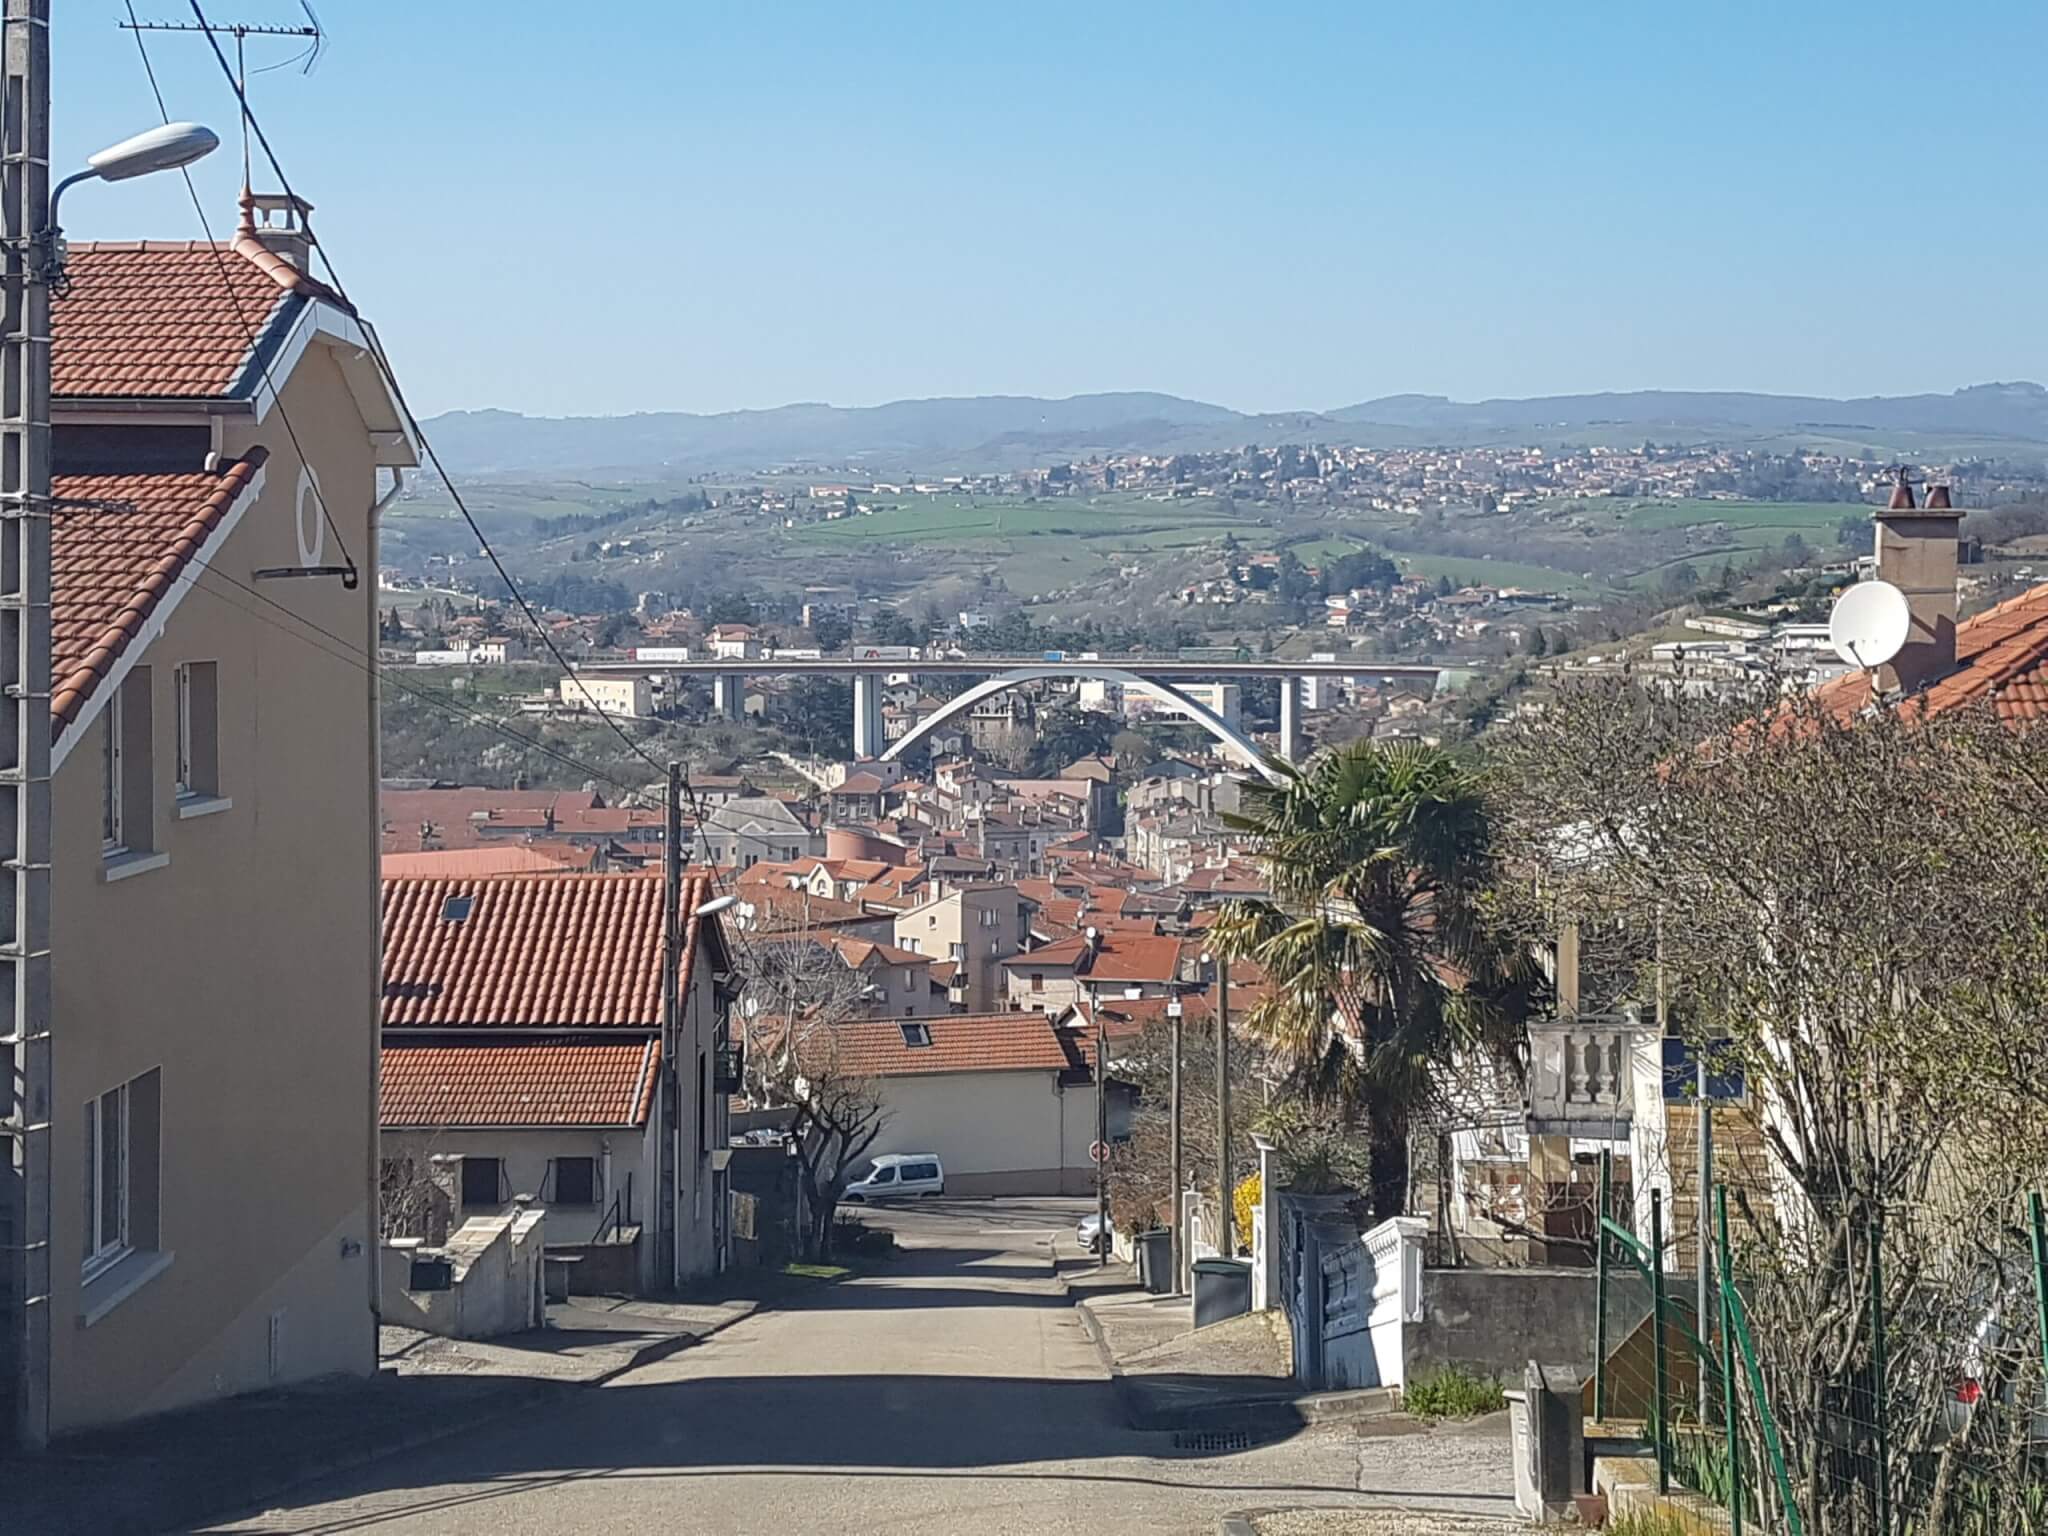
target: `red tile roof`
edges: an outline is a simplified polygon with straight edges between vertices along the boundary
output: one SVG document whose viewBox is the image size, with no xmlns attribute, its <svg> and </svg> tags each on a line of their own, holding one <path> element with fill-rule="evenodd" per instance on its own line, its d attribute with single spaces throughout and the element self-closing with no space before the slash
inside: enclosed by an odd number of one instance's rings
<svg viewBox="0 0 2048 1536">
<path fill-rule="evenodd" d="M 51 704 L 55 735 L 78 718 L 86 703 L 256 477 L 268 453 L 257 446 L 220 473 L 63 476 L 54 480 L 53 495 L 61 500 L 115 504 L 104 508 L 58 508 L 51 522 L 52 611 Z"/>
<path fill-rule="evenodd" d="M 1931 714 L 1989 697 L 2000 719 L 2015 723 L 2048 717 L 2048 585 L 2044 583 L 1958 624 L 1955 630 L 1957 669 L 1908 699 L 1903 707 Z M 1833 680 L 1816 691 L 1820 701 L 1844 715 L 1856 713 L 1871 701 L 1870 674 L 1858 671 Z"/>
<path fill-rule="evenodd" d="M 558 819 L 567 820 L 597 808 L 598 796 L 592 791 L 538 790 L 506 790 L 466 787 L 383 790 L 380 796 L 383 850 L 387 853 L 419 851 L 422 826 L 432 825 L 435 844 L 451 849 L 502 841 L 485 835 L 510 829 L 546 829 Z"/>
<path fill-rule="evenodd" d="M 1079 972 L 1095 982 L 1171 981 L 1177 976 L 1181 945 L 1179 939 L 1116 928 L 1098 929 L 1099 945 L 1091 961 Z M 1085 933 L 1006 958 L 1002 963 L 1007 968 L 1025 969 L 1080 965 L 1089 945 Z"/>
<path fill-rule="evenodd" d="M 589 872 L 598 852 L 597 848 L 545 843 L 517 843 L 501 845 L 382 854 L 381 871 L 384 876 L 432 876 L 454 878 L 520 873 L 550 873 Z"/>
<path fill-rule="evenodd" d="M 513 1126 L 637 1126 L 647 1122 L 657 1075 L 659 1041 L 649 1039 L 615 1043 L 534 1042 L 454 1044 L 387 1044 L 382 1049 L 380 1117 L 384 1127 L 469 1128 Z"/>
<path fill-rule="evenodd" d="M 663 891 L 659 876 L 639 872 L 612 874 L 530 874 L 462 879 L 394 878 L 383 883 L 383 1024 L 385 1028 L 659 1028 Z M 683 887 L 683 912 L 692 937 L 683 957 L 685 991 L 698 940 L 690 914 L 710 896 L 707 880 L 688 880 Z"/>
<path fill-rule="evenodd" d="M 53 394 L 73 398 L 205 399 L 249 393 L 261 375 L 251 370 L 252 353 L 278 344 L 278 328 L 310 298 L 348 307 L 330 290 L 257 241 L 246 205 L 235 239 L 221 246 L 195 241 L 81 242 L 70 245 L 67 267 L 68 291 L 51 305 Z"/>
<path fill-rule="evenodd" d="M 1046 1014 L 1025 1012 L 975 1015 L 955 1014 L 919 1020 L 852 1020 L 829 1026 L 829 1040 L 840 1071 L 857 1076 L 897 1076 L 968 1072 L 1025 1070 L 1062 1071 L 1070 1065 L 1068 1055 Z M 930 1034 L 930 1045 L 908 1046 L 902 1026 L 921 1025 Z"/>
</svg>

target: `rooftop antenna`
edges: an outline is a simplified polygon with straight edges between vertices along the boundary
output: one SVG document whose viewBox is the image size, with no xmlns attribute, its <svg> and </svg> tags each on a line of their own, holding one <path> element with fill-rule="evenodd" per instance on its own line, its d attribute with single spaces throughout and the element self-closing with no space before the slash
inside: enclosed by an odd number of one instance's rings
<svg viewBox="0 0 2048 1536">
<path fill-rule="evenodd" d="M 326 37 L 309 0 L 298 0 L 306 22 L 299 27 L 231 22 L 210 23 L 177 20 L 116 22 L 120 29 L 137 32 L 206 33 L 233 37 L 235 44 L 238 101 L 240 108 L 242 134 L 243 186 L 251 186 L 250 120 L 247 93 L 246 41 L 251 37 L 292 37 L 310 40 L 301 53 L 256 70 L 259 74 L 303 62 L 302 75 L 311 73 L 323 49 Z"/>
<path fill-rule="evenodd" d="M 1910 634 L 1911 614 L 1907 597 L 1898 587 L 1882 580 L 1868 580 L 1850 588 L 1836 601 L 1829 618 L 1829 641 L 1835 652 L 1852 666 L 1867 670 L 1883 665 L 1899 653 Z"/>
</svg>

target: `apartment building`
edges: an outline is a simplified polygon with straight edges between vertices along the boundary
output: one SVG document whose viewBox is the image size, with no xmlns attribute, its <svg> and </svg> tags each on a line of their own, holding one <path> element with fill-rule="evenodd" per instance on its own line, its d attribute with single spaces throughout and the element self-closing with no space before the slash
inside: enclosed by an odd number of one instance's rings
<svg viewBox="0 0 2048 1536">
<path fill-rule="evenodd" d="M 1011 886 L 987 884 L 961 887 L 894 915 L 895 946 L 940 963 L 952 962 L 955 968 L 946 974 L 952 1008 L 973 1013 L 987 1013 L 1003 1007 L 1005 995 L 1003 962 L 1028 946 L 1034 903 Z"/>
</svg>

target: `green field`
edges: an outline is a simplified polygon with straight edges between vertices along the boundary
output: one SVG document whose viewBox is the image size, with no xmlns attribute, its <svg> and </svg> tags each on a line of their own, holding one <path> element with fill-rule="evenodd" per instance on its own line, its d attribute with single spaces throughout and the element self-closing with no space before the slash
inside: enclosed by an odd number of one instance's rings
<svg viewBox="0 0 2048 1536">
<path fill-rule="evenodd" d="M 1242 524 L 1243 520 L 1211 497 L 1169 502 L 1110 496 L 1076 500 L 1011 500 L 957 496 L 939 496 L 878 506 L 874 513 L 805 526 L 794 534 L 796 542 L 823 547 L 856 543 L 958 544 L 1051 537 L 1094 539 L 1128 538 L 1134 543 L 1159 534 L 1186 535 L 1184 542 L 1199 542 Z"/>
<path fill-rule="evenodd" d="M 1542 591 L 1584 594 L 1598 590 L 1598 585 L 1577 574 L 1546 566 L 1509 561 L 1446 555 L 1395 553 L 1392 557 L 1405 573 L 1419 575 L 1434 580 L 1447 575 L 1457 586 L 1484 585 L 1527 588 Z"/>
<path fill-rule="evenodd" d="M 1819 531 L 1831 541 L 1835 526 L 1845 517 L 1868 514 L 1871 509 L 1855 502 L 1761 502 L 1684 499 L 1635 503 L 1622 520 L 1631 528 L 1661 530 L 1725 523 L 1733 540 L 1754 546 L 1758 542 L 1743 537 L 1746 532 L 1774 532 L 1781 538 L 1790 531 L 1804 534 Z"/>
</svg>

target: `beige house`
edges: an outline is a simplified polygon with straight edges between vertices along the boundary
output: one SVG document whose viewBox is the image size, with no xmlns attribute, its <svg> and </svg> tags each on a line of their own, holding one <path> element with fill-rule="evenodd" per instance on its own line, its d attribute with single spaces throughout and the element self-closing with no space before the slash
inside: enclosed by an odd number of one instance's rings
<svg viewBox="0 0 2048 1536">
<path fill-rule="evenodd" d="M 567 711 L 584 711 L 593 710 L 607 715 L 646 719 L 654 713 L 652 685 L 646 676 L 619 678 L 579 674 L 561 679 L 558 686 L 560 704 Z"/>
<path fill-rule="evenodd" d="M 953 1008 L 984 1014 L 1000 1006 L 1005 996 L 1003 961 L 1022 950 L 1029 941 L 1032 903 L 1012 886 L 980 885 L 963 887 L 894 915 L 895 945 L 938 962 L 957 962 L 949 983 Z"/>
<path fill-rule="evenodd" d="M 949 1015 L 926 1020 L 867 1020 L 833 1026 L 839 1070 L 876 1079 L 887 1118 L 869 1154 L 937 1153 L 944 1166 L 948 1195 L 1078 1195 L 1093 1190 L 1094 1170 L 1089 1151 L 1097 1130 L 1095 1091 L 1087 1053 L 1040 1013 Z M 1128 1091 L 1112 1081 L 1109 1116 L 1112 1139 L 1128 1132 Z"/>
<path fill-rule="evenodd" d="M 1090 926 L 1081 934 L 1030 950 L 1004 962 L 1009 1007 L 1057 1015 L 1078 1005 L 1093 1002 L 1170 996 L 1179 989 L 1182 970 L 1182 940 L 1153 933 Z"/>
<path fill-rule="evenodd" d="M 305 275 L 307 248 L 298 234 L 254 230 L 247 198 L 242 229 L 221 249 L 181 241 L 71 246 L 68 290 L 54 306 L 51 989 L 53 1072 L 48 1427 L 55 1434 L 326 1373 L 370 1374 L 376 1367 L 375 1183 L 377 763 L 375 654 L 379 471 L 417 462 L 368 335 L 347 303 Z"/>
<path fill-rule="evenodd" d="M 549 1209 L 548 1244 L 602 1245 L 630 1252 L 585 1256 L 593 1270 L 628 1276 L 640 1291 L 664 1290 L 723 1269 L 728 1248 L 726 1179 L 727 1099 L 739 1084 L 726 1033 L 726 1004 L 718 980 L 732 965 L 718 917 L 698 917 L 711 889 L 701 877 L 684 882 L 673 1076 L 663 1055 L 663 883 L 657 875 L 634 873 L 386 879 L 383 900 L 382 1165 L 390 1236 L 420 1236 L 428 1184 L 445 1192 L 447 1221 L 499 1213 L 522 1196 Z M 672 1163 L 662 1169 L 663 1142 L 672 1136 Z"/>
</svg>

